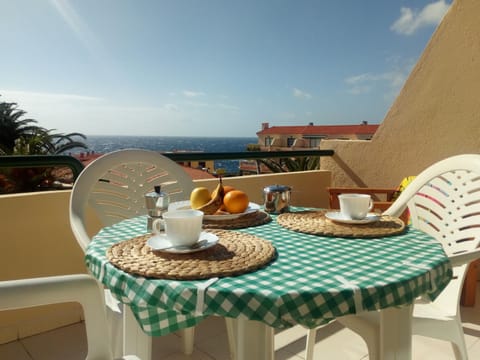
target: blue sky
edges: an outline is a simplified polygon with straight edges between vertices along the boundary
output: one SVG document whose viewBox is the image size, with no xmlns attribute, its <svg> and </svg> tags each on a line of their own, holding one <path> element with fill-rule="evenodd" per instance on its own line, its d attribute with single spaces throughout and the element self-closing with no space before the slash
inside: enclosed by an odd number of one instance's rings
<svg viewBox="0 0 480 360">
<path fill-rule="evenodd" d="M 2 54 L 0 58 L 0 100 L 15 102 L 42 126 L 62 132 L 77 131 L 89 135 L 220 136 L 255 136 L 263 121 L 275 125 L 303 125 L 312 122 L 317 125 L 372 123 L 381 122 L 450 4 L 452 0 L 341 0 L 337 1 L 311 0 L 170 0 L 0 0 L 0 32 L 2 36 Z"/>
</svg>

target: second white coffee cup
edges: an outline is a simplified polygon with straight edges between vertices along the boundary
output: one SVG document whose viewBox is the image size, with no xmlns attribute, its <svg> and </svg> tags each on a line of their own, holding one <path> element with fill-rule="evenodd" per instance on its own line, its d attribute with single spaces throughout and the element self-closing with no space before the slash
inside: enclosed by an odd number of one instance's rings
<svg viewBox="0 0 480 360">
<path fill-rule="evenodd" d="M 202 230 L 203 212 L 198 210 L 177 210 L 168 212 L 162 214 L 163 219 L 158 219 L 153 222 L 152 226 L 154 233 L 159 234 L 162 229 L 162 224 L 164 227 L 166 236 L 173 246 L 190 246 L 196 243 L 199 239 Z"/>
<path fill-rule="evenodd" d="M 373 203 L 370 195 L 364 194 L 341 194 L 337 197 L 339 198 L 340 208 L 342 215 L 349 219 L 360 220 L 365 218 L 370 210 L 373 208 Z"/>
</svg>

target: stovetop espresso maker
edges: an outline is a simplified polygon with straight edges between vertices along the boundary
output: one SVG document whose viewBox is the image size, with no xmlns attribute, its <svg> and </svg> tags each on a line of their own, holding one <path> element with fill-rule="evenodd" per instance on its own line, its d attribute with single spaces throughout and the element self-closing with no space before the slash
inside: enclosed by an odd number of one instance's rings
<svg viewBox="0 0 480 360">
<path fill-rule="evenodd" d="M 162 218 L 162 214 L 168 210 L 169 202 L 169 197 L 168 193 L 160 191 L 162 186 L 158 185 L 154 187 L 154 191 L 149 193 L 145 194 L 145 198 L 146 206 L 148 214 L 147 225 L 147 230 L 150 231 L 152 230 L 152 224 L 155 219 Z"/>
</svg>

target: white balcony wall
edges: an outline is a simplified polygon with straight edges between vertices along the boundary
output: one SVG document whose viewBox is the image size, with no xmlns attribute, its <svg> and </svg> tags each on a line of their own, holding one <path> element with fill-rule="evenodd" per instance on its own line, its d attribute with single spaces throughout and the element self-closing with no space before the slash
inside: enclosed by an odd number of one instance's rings
<svg viewBox="0 0 480 360">
<path fill-rule="evenodd" d="M 83 253 L 71 232 L 68 217 L 68 208 L 70 191 L 57 191 L 6 195 L 0 196 L 0 280 L 12 280 L 24 278 L 87 272 L 83 261 Z M 80 321 L 82 314 L 79 304 L 63 304 L 16 311 L 0 311 L 0 343 L 4 343 L 41 332 Z"/>
<path fill-rule="evenodd" d="M 0 195 L 0 281 L 5 280 L 86 272 L 82 252 L 70 230 L 68 209 L 69 205 L 70 191 L 56 191 L 6 195 Z M 326 187 L 330 185 L 330 173 L 323 171 L 313 171 L 230 178 L 225 179 L 225 183 L 233 185 L 247 192 L 252 202 L 262 203 L 262 190 L 265 185 L 282 184 L 293 186 L 292 203 L 296 205 L 327 207 L 328 201 Z M 0 344 L 78 322 L 83 318 L 79 304 L 71 304 L 45 306 L 33 309 L 0 312 Z M 92 212 L 88 218 L 89 232 L 94 235 L 101 226 Z M 218 179 L 198 183 L 212 188 L 216 186 Z"/>
<path fill-rule="evenodd" d="M 265 186 L 278 184 L 283 185 L 287 185 L 292 188 L 291 201 L 292 205 L 310 207 L 318 207 L 323 208 L 328 207 L 328 193 L 326 189 L 331 184 L 331 173 L 328 171 L 319 170 L 317 171 L 309 171 L 286 173 L 277 173 L 249 176 L 229 177 L 223 179 L 223 184 L 232 186 L 247 193 L 251 201 L 259 204 L 263 204 L 263 189 Z M 218 179 L 210 179 L 206 180 L 194 180 L 198 186 L 204 186 L 212 190 L 218 183 Z"/>
</svg>

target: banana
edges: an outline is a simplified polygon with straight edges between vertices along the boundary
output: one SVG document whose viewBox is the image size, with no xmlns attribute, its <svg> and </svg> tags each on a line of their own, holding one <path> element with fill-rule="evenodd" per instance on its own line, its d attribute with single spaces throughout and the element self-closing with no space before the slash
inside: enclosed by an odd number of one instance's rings
<svg viewBox="0 0 480 360">
<path fill-rule="evenodd" d="M 219 210 L 223 203 L 224 190 L 221 179 L 220 179 L 219 183 L 212 193 L 210 201 L 204 205 L 198 208 L 198 210 L 202 211 L 206 215 L 212 215 Z"/>
</svg>

